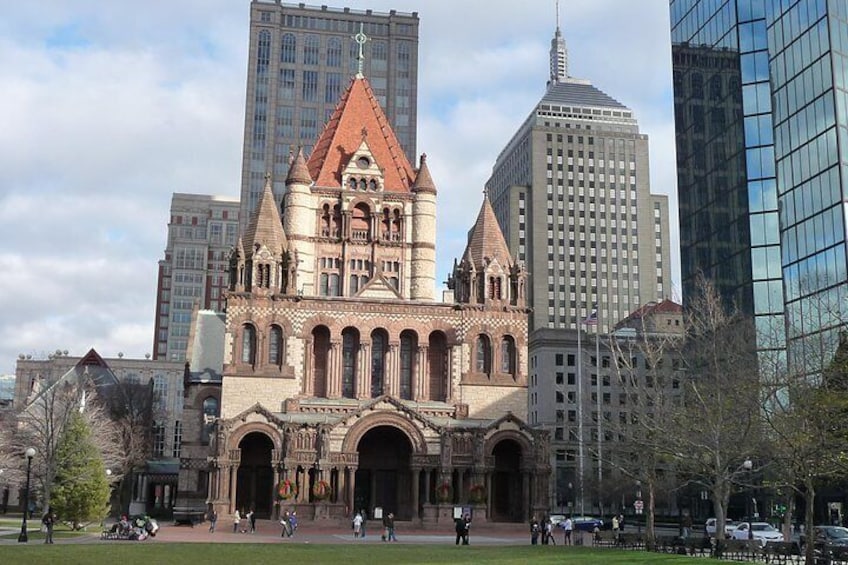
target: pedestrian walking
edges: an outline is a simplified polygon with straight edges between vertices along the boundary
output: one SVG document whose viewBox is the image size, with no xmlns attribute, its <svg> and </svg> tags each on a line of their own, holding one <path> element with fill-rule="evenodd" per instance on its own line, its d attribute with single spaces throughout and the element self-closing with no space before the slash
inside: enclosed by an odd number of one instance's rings
<svg viewBox="0 0 848 565">
<path fill-rule="evenodd" d="M 690 537 L 692 528 L 692 520 L 691 516 L 687 513 L 682 517 L 681 524 L 681 536 L 683 539 L 687 539 Z"/>
<path fill-rule="evenodd" d="M 395 522 L 393 513 L 389 512 L 386 517 L 385 522 L 385 526 L 386 530 L 385 533 L 386 541 L 392 541 L 397 542 L 397 539 L 395 535 Z"/>
<path fill-rule="evenodd" d="M 53 512 L 52 508 L 48 508 L 47 512 L 43 515 L 42 520 L 42 524 L 44 528 L 45 536 L 44 544 L 53 544 L 53 531 L 56 518 L 55 514 Z"/>
<path fill-rule="evenodd" d="M 357 513 L 354 517 L 352 521 L 352 526 L 354 538 L 359 538 L 362 531 L 363 522 L 363 518 L 361 513 Z"/>
<path fill-rule="evenodd" d="M 215 532 L 218 516 L 216 511 L 213 507 L 209 512 L 208 516 L 210 524 L 209 529 L 210 534 Z"/>
<path fill-rule="evenodd" d="M 296 511 L 292 511 L 289 517 L 289 523 L 290 537 L 296 533 L 298 525 L 298 520 Z"/>
<path fill-rule="evenodd" d="M 256 517 L 255 510 L 251 508 L 248 514 L 249 530 L 251 534 L 255 533 L 256 529 Z"/>
<path fill-rule="evenodd" d="M 366 535 L 366 530 L 367 514 L 365 509 L 360 510 L 361 522 L 360 537 L 365 539 Z"/>
<path fill-rule="evenodd" d="M 570 516 L 567 516 L 563 524 L 564 534 L 564 545 L 572 545 L 572 540 L 573 522 Z"/>
<path fill-rule="evenodd" d="M 285 511 L 280 521 L 281 529 L 281 537 L 291 537 L 292 533 L 291 524 L 291 517 L 289 511 Z"/>
<path fill-rule="evenodd" d="M 236 509 L 234 514 L 233 517 L 233 533 L 238 533 L 240 525 L 241 519 L 241 515 L 238 509 Z"/>
<path fill-rule="evenodd" d="M 540 532 L 540 525 L 534 514 L 530 522 L 531 545 L 537 545 Z"/>
</svg>

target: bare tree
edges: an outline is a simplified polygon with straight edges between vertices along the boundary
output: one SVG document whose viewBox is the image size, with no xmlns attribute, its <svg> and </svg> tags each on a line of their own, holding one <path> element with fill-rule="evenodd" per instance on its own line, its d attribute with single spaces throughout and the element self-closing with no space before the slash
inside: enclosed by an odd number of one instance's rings
<svg viewBox="0 0 848 565">
<path fill-rule="evenodd" d="M 608 443 L 609 462 L 616 468 L 620 476 L 628 479 L 623 486 L 623 494 L 625 498 L 646 496 L 644 503 L 646 539 L 648 546 L 653 546 L 655 539 L 654 521 L 659 491 L 674 490 L 674 467 L 667 454 L 666 437 L 668 428 L 672 423 L 680 396 L 679 356 L 681 341 L 679 336 L 658 334 L 648 335 L 643 332 L 637 335 L 611 335 L 610 350 L 614 357 L 612 365 L 616 374 L 619 393 L 619 410 L 617 419 L 611 418 L 610 424 L 615 441 Z"/>
<path fill-rule="evenodd" d="M 758 467 L 760 460 L 757 456 L 761 448 L 759 379 L 756 358 L 753 320 L 743 317 L 733 305 L 726 304 L 709 281 L 701 277 L 697 285 L 696 295 L 689 300 L 685 312 L 686 336 L 683 349 L 685 378 L 681 379 L 682 401 L 674 412 L 664 438 L 663 446 L 682 477 L 711 493 L 717 524 L 716 538 L 723 539 L 726 514 L 731 492 L 745 486 L 752 472 L 746 461 Z"/>
</svg>

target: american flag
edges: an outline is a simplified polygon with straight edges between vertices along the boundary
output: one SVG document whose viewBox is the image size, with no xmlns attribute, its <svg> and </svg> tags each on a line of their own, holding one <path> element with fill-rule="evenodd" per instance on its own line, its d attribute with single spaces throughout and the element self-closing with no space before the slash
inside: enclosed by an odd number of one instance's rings
<svg viewBox="0 0 848 565">
<path fill-rule="evenodd" d="M 596 302 L 592 308 L 593 308 L 589 315 L 582 321 L 583 324 L 588 326 L 593 325 L 597 325 L 598 321 L 598 306 Z"/>
</svg>

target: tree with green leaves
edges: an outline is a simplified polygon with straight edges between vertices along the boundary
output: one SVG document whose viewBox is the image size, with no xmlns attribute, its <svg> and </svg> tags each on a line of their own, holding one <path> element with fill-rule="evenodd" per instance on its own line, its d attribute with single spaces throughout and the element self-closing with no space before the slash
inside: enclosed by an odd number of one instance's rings
<svg viewBox="0 0 848 565">
<path fill-rule="evenodd" d="M 110 488 L 102 455 L 98 447 L 91 428 L 82 414 L 74 412 L 60 438 L 57 453 L 57 470 L 53 487 L 51 507 L 61 520 L 70 523 L 75 530 L 80 529 L 88 523 L 99 522 L 107 515 L 110 496 Z"/>
</svg>

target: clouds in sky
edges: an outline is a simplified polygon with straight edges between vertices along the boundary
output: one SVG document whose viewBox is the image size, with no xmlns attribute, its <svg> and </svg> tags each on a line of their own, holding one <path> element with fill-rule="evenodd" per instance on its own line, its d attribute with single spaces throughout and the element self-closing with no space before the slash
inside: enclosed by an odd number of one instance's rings
<svg viewBox="0 0 848 565">
<path fill-rule="evenodd" d="M 62 348 L 79 355 L 93 347 L 106 356 L 140 357 L 152 351 L 157 263 L 163 256 L 171 193 L 182 192 L 239 196 L 249 17 L 249 0 L 115 2 L 44 0 L 37 3 L 9 3 L 0 24 L 0 221 L 0 373 L 13 372 L 18 353 L 39 355 Z M 418 12 L 420 19 L 418 149 L 425 153 L 439 192 L 438 280 L 443 280 L 454 258 L 462 252 L 466 232 L 476 216 L 483 188 L 498 154 L 543 94 L 548 74 L 548 49 L 556 24 L 554 0 L 525 2 L 376 0 L 369 2 L 351 0 L 332 5 L 361 10 Z M 650 136 L 652 191 L 674 195 L 676 181 L 667 0 L 563 0 L 560 19 L 569 50 L 570 74 L 591 82 L 635 111 L 643 132 Z M 675 262 L 674 279 L 679 282 L 679 268 Z M 676 226 L 676 205 L 670 222 Z"/>
</svg>

